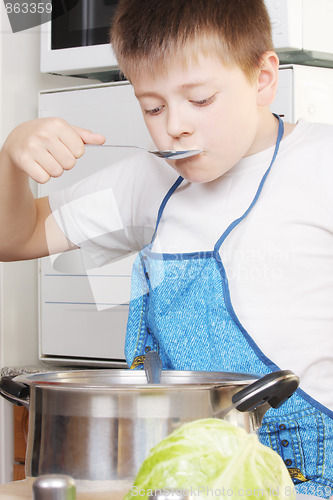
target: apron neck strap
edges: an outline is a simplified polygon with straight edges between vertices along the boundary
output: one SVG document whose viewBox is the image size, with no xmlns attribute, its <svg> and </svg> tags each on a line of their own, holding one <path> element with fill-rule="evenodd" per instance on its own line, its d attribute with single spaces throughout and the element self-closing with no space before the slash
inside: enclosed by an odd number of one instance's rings
<svg viewBox="0 0 333 500">
<path fill-rule="evenodd" d="M 181 183 L 181 182 L 185 179 L 181 176 L 180 175 L 171 187 L 165 196 L 159 208 L 157 219 L 156 223 L 155 228 L 151 242 L 151 244 L 153 243 L 156 237 L 158 227 L 165 207 L 168 201 L 171 196 Z"/>
<path fill-rule="evenodd" d="M 216 243 L 214 249 L 215 252 L 219 252 L 220 248 L 222 244 L 226 238 L 230 233 L 248 214 L 252 209 L 256 203 L 260 195 L 266 180 L 271 168 L 274 163 L 278 153 L 280 145 L 284 132 L 284 124 L 281 118 L 277 114 L 273 113 L 275 117 L 279 120 L 278 134 L 274 152 L 271 162 L 268 168 L 264 174 L 262 178 L 256 193 L 250 205 L 243 215 L 231 223 Z"/>
</svg>

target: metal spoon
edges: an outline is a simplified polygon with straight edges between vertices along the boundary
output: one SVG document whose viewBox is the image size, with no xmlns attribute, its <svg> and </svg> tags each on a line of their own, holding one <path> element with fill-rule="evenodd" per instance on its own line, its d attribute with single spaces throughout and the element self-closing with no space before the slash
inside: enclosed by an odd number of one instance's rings
<svg viewBox="0 0 333 500">
<path fill-rule="evenodd" d="M 117 148 L 134 148 L 143 150 L 156 156 L 160 158 L 169 159 L 182 159 L 197 155 L 203 151 L 201 150 L 185 150 L 179 151 L 175 150 L 153 151 L 147 149 L 139 146 L 129 145 L 115 145 L 107 144 L 97 145 L 87 144 L 86 146 Z"/>
</svg>

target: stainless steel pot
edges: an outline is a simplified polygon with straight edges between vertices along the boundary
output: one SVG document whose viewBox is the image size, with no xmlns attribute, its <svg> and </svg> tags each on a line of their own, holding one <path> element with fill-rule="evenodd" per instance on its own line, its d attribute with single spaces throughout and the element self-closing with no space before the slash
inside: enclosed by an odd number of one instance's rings
<svg viewBox="0 0 333 500">
<path fill-rule="evenodd" d="M 300 380 L 291 372 L 286 370 L 272 373 L 261 378 L 253 375 L 232 373 L 162 371 L 160 384 L 148 384 L 144 371 L 122 370 L 77 370 L 79 371 L 37 373 L 12 379 L 4 377 L 0 382 L 0 394 L 12 402 L 29 408 L 29 426 L 26 465 L 26 473 L 29 478 L 47 474 L 67 474 L 78 480 L 111 481 L 128 479 L 133 480 L 140 466 L 152 447 L 182 424 L 198 419 L 220 416 L 251 433 L 260 427 L 263 415 L 270 406 L 279 407 L 296 389 Z"/>
</svg>

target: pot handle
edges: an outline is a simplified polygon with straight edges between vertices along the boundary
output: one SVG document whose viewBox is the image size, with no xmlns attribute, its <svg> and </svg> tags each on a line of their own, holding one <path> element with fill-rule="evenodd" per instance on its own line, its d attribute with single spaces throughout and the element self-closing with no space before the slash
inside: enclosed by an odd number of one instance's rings
<svg viewBox="0 0 333 500">
<path fill-rule="evenodd" d="M 30 393 L 30 386 L 14 381 L 14 377 L 5 376 L 0 379 L 0 393 L 3 398 L 14 404 L 18 406 L 23 406 L 29 409 Z"/>
<path fill-rule="evenodd" d="M 245 412 L 250 411 L 267 402 L 272 408 L 278 408 L 289 399 L 299 386 L 299 377 L 289 370 L 281 370 L 267 374 L 258 380 L 233 395 L 232 400 L 233 405 L 241 412 Z"/>
</svg>

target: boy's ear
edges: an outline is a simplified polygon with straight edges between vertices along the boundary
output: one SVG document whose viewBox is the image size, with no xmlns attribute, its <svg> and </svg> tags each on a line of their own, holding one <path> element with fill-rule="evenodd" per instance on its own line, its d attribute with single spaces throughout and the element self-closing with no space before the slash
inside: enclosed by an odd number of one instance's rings
<svg viewBox="0 0 333 500">
<path fill-rule="evenodd" d="M 274 101 L 277 89 L 278 83 L 278 79 L 279 61 L 278 57 L 276 53 L 272 51 L 268 51 L 263 54 L 259 70 L 258 85 L 258 93 L 257 102 L 259 106 L 270 106 L 273 101 Z"/>
</svg>

